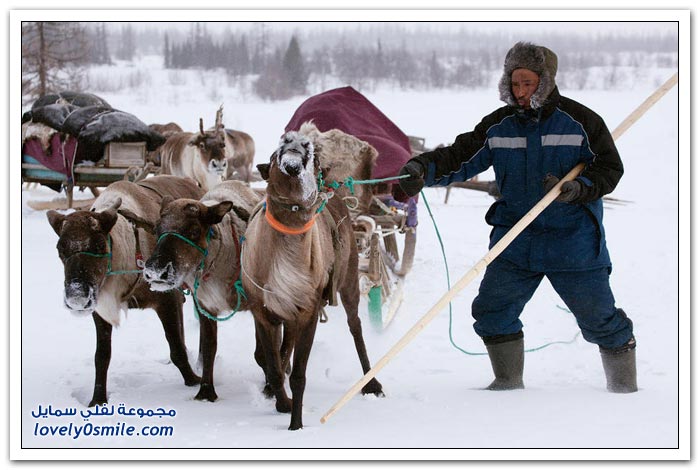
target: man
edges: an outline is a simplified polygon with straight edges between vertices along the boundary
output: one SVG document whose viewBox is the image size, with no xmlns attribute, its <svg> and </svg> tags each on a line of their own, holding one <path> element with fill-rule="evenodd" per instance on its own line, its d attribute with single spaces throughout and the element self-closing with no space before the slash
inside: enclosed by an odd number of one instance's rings
<svg viewBox="0 0 700 470">
<path fill-rule="evenodd" d="M 560 95 L 556 85 L 557 56 L 545 47 L 519 41 L 507 54 L 499 87 L 500 97 L 507 105 L 484 117 L 474 130 L 457 136 L 453 145 L 422 154 L 408 161 L 400 173 L 411 177 L 399 180 L 401 188 L 410 196 L 417 194 L 423 186 L 446 186 L 453 182 L 465 181 L 492 166 L 501 197 L 488 210 L 485 221 L 492 226 L 490 248 L 500 239 L 565 175 L 581 161 L 587 165 L 577 179 L 563 184 L 558 198 L 546 209 L 488 266 L 472 308 L 475 330 L 485 343 L 495 377 L 488 390 L 507 390 L 523 388 L 524 342 L 520 314 L 545 275 L 575 317 L 585 339 L 599 346 L 609 391 L 621 393 L 637 392 L 635 349 L 636 345 L 631 321 L 616 304 L 608 281 L 612 266 L 605 243 L 602 197 L 614 189 L 623 173 L 623 166 L 611 135 L 601 117 L 581 104 Z"/>
</svg>

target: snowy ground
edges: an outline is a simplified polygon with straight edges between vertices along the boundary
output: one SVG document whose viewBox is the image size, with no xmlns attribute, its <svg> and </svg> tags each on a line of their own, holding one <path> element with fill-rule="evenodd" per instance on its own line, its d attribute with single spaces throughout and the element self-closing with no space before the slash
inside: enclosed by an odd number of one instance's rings
<svg viewBox="0 0 700 470">
<path fill-rule="evenodd" d="M 617 142 L 627 171 L 613 196 L 632 202 L 609 206 L 605 216 L 608 244 L 614 264 L 611 282 L 618 303 L 635 322 L 640 393 L 629 395 L 608 394 L 597 348 L 578 337 L 572 344 L 552 346 L 526 355 L 525 390 L 501 393 L 480 390 L 492 379 L 488 357 L 466 355 L 453 348 L 449 340 L 449 312 L 445 310 L 377 376 L 386 391 L 386 398 L 356 396 L 324 425 L 318 420 L 362 375 L 341 308 L 328 308 L 330 322 L 318 326 L 307 374 L 303 431 L 288 432 L 289 416 L 278 414 L 261 393 L 262 375 L 253 358 L 254 339 L 251 315 L 244 311 L 220 326 L 215 378 L 219 401 L 207 404 L 193 400 L 197 389 L 185 387 L 176 368 L 169 363 L 167 346 L 159 323 L 153 311 L 132 310 L 113 336 L 113 355 L 108 378 L 109 404 L 138 408 L 176 410 L 176 417 L 75 417 L 32 418 L 40 407 L 85 409 L 91 397 L 93 382 L 94 327 L 91 320 L 72 317 L 62 306 L 63 270 L 55 250 L 56 237 L 42 212 L 31 210 L 25 202 L 55 196 L 46 189 L 23 190 L 21 220 L 13 220 L 13 228 L 21 223 L 22 286 L 21 337 L 21 423 L 15 422 L 24 449 L 105 448 L 136 448 L 142 451 L 69 454 L 75 458 L 275 458 L 280 454 L 264 449 L 306 449 L 290 455 L 307 458 L 420 458 L 509 458 L 514 453 L 484 449 L 532 449 L 517 455 L 533 458 L 644 458 L 646 451 L 623 452 L 614 449 L 675 449 L 679 444 L 679 325 L 688 326 L 687 311 L 679 312 L 678 92 L 676 87 Z M 250 133 L 257 142 L 257 162 L 264 162 L 275 147 L 280 133 L 302 98 L 273 104 L 239 96 L 224 84 L 206 84 L 200 97 L 165 85 L 165 72 L 153 76 L 149 86 L 125 94 L 100 94 L 115 107 L 132 113 L 148 123 L 174 121 L 193 131 L 200 117 L 212 122 L 218 105 L 224 102 L 225 124 Z M 382 90 L 367 96 L 407 133 L 426 137 L 430 146 L 449 141 L 499 105 L 495 89 L 466 92 L 408 92 Z M 366 342 L 373 363 L 383 356 L 445 292 L 446 282 L 438 241 L 422 202 L 415 264 L 405 281 L 405 299 L 394 321 L 381 333 L 370 328 L 365 305 L 361 306 Z M 426 194 L 445 243 L 453 283 L 486 253 L 489 229 L 482 218 L 493 200 L 484 193 L 453 189 L 448 204 L 444 204 L 445 189 L 427 189 Z M 523 314 L 527 349 L 553 341 L 570 341 L 578 331 L 572 316 L 559 308 L 563 304 L 545 280 Z M 561 92 L 586 104 L 605 118 L 611 131 L 659 85 L 652 80 L 625 91 Z M 37 430 L 60 425 L 82 426 L 89 422 L 93 425 L 170 425 L 175 431 L 170 437 L 93 437 L 41 436 Z M 485 351 L 471 327 L 470 306 L 481 278 L 476 279 L 453 301 L 452 334 L 457 345 L 471 352 Z M 196 358 L 198 327 L 189 300 L 185 307 L 186 338 L 193 362 Z M 43 451 L 32 454 L 37 458 L 66 458 L 66 453 Z M 369 449 L 407 449 L 399 453 L 373 452 Z M 665 80 L 674 71 L 652 71 Z M 157 448 L 189 449 L 158 453 Z M 11 334 L 21 334 L 16 321 Z M 194 449 L 225 449 L 199 453 Z M 337 449 L 332 454 L 319 449 Z"/>
</svg>

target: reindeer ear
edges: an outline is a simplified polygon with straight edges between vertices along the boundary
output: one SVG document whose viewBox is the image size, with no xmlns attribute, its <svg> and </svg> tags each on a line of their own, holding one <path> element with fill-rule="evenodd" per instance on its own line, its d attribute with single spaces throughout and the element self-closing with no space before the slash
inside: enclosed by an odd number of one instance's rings
<svg viewBox="0 0 700 470">
<path fill-rule="evenodd" d="M 246 210 L 242 208 L 234 206 L 233 206 L 232 210 L 238 217 L 238 218 L 247 223 L 249 222 L 250 217 L 250 213 Z"/>
<path fill-rule="evenodd" d="M 61 232 L 66 216 L 54 210 L 49 210 L 46 215 L 49 222 L 56 234 L 60 236 Z"/>
<path fill-rule="evenodd" d="M 259 171 L 261 176 L 263 180 L 267 181 L 269 178 L 269 172 L 270 164 L 268 163 L 266 164 L 259 164 L 256 166 Z"/>
<path fill-rule="evenodd" d="M 136 227 L 140 228 L 150 233 L 155 234 L 155 225 L 143 218 L 137 215 L 131 211 L 127 209 L 119 209 L 118 213 L 124 216 L 128 220 L 133 223 Z"/>
<path fill-rule="evenodd" d="M 107 210 L 94 214 L 99 223 L 100 228 L 105 233 L 109 233 L 115 224 L 117 220 L 117 209 L 113 207 Z"/>
<path fill-rule="evenodd" d="M 167 195 L 162 198 L 161 203 L 160 214 L 162 214 L 165 208 L 175 200 L 172 196 Z"/>
<path fill-rule="evenodd" d="M 213 225 L 219 223 L 228 212 L 232 209 L 233 205 L 232 201 L 224 201 L 216 205 L 209 207 L 204 217 L 204 222 L 208 224 Z"/>
</svg>

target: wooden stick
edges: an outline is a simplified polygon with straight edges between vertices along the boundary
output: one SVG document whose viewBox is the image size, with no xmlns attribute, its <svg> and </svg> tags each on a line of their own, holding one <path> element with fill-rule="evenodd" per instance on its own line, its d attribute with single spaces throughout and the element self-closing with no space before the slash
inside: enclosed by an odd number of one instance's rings
<svg viewBox="0 0 700 470">
<path fill-rule="evenodd" d="M 581 163 L 576 166 L 565 176 L 524 216 L 489 250 L 485 256 L 480 260 L 445 294 L 437 302 L 348 392 L 330 408 L 320 421 L 324 423 L 343 406 L 356 394 L 396 355 L 416 336 L 420 333 L 437 314 L 462 290 L 488 266 L 496 257 L 500 255 L 515 238 L 545 209 L 560 195 L 562 183 L 572 180 L 584 169 L 585 164 Z M 676 73 L 637 108 L 613 131 L 612 136 L 616 140 L 667 92 L 677 83 L 678 77 Z"/>
<path fill-rule="evenodd" d="M 671 89 L 678 83 L 678 73 L 676 73 L 651 95 L 637 108 L 624 119 L 612 133 L 613 140 L 616 140 L 625 132 L 647 111 L 657 102 Z"/>
</svg>

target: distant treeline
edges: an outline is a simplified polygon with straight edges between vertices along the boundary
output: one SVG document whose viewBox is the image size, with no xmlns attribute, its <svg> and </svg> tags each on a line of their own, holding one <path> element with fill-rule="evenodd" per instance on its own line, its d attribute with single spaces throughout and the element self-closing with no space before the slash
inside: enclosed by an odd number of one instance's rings
<svg viewBox="0 0 700 470">
<path fill-rule="evenodd" d="M 138 55 L 162 55 L 164 66 L 170 69 L 221 69 L 232 78 L 250 77 L 256 94 L 266 99 L 282 99 L 305 93 L 308 87 L 332 79 L 364 90 L 388 83 L 406 89 L 442 88 L 470 88 L 490 85 L 502 66 L 505 53 L 517 40 L 528 40 L 551 47 L 559 56 L 559 79 L 572 88 L 613 88 L 623 77 L 626 71 L 647 68 L 676 68 L 678 63 L 678 34 L 645 34 L 625 32 L 592 35 L 549 33 L 519 35 L 505 31 L 479 32 L 467 24 L 448 27 L 439 23 L 362 23 L 337 29 L 301 28 L 291 30 L 272 23 L 247 23 L 247 28 L 236 28 L 236 24 L 212 32 L 206 23 L 190 23 L 188 31 L 137 24 L 116 25 L 109 23 L 26 23 L 27 37 L 38 37 L 36 24 L 41 31 L 70 29 L 84 54 L 72 54 L 71 62 L 62 62 L 61 67 L 112 63 L 114 59 L 129 61 Z M 47 49 L 28 41 L 27 54 Z M 594 73 L 595 68 L 607 68 L 606 74 Z M 23 60 L 25 53 L 25 26 L 23 26 Z"/>
<path fill-rule="evenodd" d="M 388 82 L 403 88 L 469 88 L 487 86 L 492 82 L 492 74 L 500 70 L 506 52 L 519 38 L 510 33 L 470 31 L 468 27 L 443 31 L 437 26 L 425 29 L 405 28 L 400 23 L 360 25 L 355 29 L 319 32 L 312 29 L 290 32 L 274 31 L 274 25 L 260 23 L 252 32 L 236 33 L 230 30 L 212 35 L 203 23 L 194 23 L 188 35 L 179 34 L 178 40 L 171 39 L 171 33 L 163 33 L 165 66 L 173 69 L 202 68 L 223 68 L 230 76 L 258 75 L 254 90 L 264 98 L 277 99 L 304 93 L 310 80 L 320 81 L 333 76 L 341 82 L 365 89 Z M 557 34 L 530 35 L 527 39 L 550 47 L 558 53 L 562 80 L 571 88 L 587 88 L 594 79 L 608 82 L 597 84 L 602 88 L 614 87 L 624 74 L 618 67 L 637 69 L 645 67 L 677 67 L 678 38 L 676 34 L 658 35 L 644 35 L 619 32 L 614 35 L 600 35 L 588 36 Z M 601 77 L 593 78 L 592 69 L 605 66 L 610 70 Z"/>
</svg>

